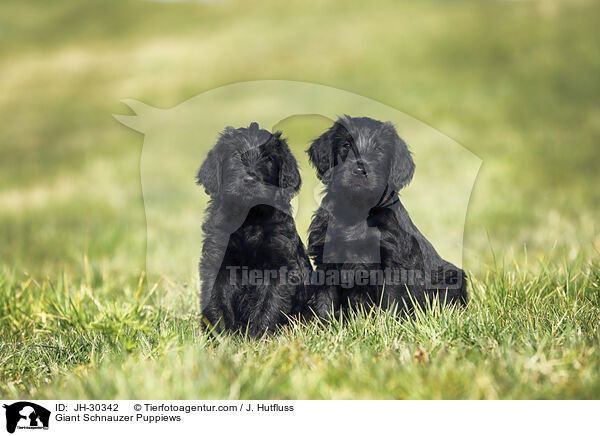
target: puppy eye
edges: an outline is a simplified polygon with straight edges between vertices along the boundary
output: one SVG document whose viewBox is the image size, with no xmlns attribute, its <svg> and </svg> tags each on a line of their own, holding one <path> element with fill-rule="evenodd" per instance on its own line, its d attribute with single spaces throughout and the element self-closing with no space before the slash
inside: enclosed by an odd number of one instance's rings
<svg viewBox="0 0 600 436">
<path fill-rule="evenodd" d="M 347 150 L 349 150 L 351 148 L 351 144 L 349 142 L 345 142 L 343 145 L 343 148 Z"/>
</svg>

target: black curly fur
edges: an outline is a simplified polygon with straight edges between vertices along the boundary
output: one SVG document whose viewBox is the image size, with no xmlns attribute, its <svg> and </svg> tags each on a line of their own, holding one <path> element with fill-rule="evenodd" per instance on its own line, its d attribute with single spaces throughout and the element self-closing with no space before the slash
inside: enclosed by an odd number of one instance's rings
<svg viewBox="0 0 600 436">
<path fill-rule="evenodd" d="M 242 268 L 260 271 L 272 271 L 284 268 L 300 277 L 306 276 L 311 270 L 310 263 L 296 229 L 291 213 L 290 201 L 299 190 L 301 181 L 296 162 L 280 132 L 272 134 L 253 123 L 247 128 L 226 128 L 198 172 L 197 180 L 211 197 L 203 226 L 204 240 L 200 265 L 202 313 L 212 327 L 219 331 L 247 331 L 250 336 L 258 337 L 287 322 L 289 317 L 301 314 L 306 309 L 309 296 L 309 286 L 289 280 L 289 275 L 274 275 L 260 284 L 242 282 Z M 227 267 L 238 267 L 232 277 L 232 269 Z"/>
<path fill-rule="evenodd" d="M 367 271 L 374 277 L 384 277 L 385 285 L 378 279 L 346 289 L 338 285 L 322 285 L 313 296 L 310 305 L 319 316 L 324 317 L 333 310 L 335 314 L 349 307 L 379 305 L 386 308 L 392 305 L 404 312 L 412 312 L 414 302 L 424 307 L 427 297 L 439 296 L 440 302 L 465 304 L 467 300 L 466 279 L 462 270 L 441 258 L 431 244 L 417 229 L 399 199 L 397 192 L 411 181 L 415 166 L 408 147 L 398 135 L 393 125 L 364 117 L 356 118 L 345 116 L 337 120 L 331 128 L 314 140 L 307 152 L 320 180 L 325 184 L 325 196 L 310 225 L 308 251 L 317 271 Z M 404 273 L 390 282 L 386 279 L 386 270 Z"/>
</svg>

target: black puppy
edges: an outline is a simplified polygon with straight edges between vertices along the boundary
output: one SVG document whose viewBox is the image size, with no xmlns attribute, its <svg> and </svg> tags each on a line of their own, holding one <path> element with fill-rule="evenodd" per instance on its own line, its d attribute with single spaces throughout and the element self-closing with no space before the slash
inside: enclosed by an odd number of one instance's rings
<svg viewBox="0 0 600 436">
<path fill-rule="evenodd" d="M 462 270 L 441 258 L 433 247 L 414 225 L 398 197 L 398 191 L 409 183 L 414 173 L 415 166 L 408 148 L 391 123 L 384 123 L 367 117 L 355 118 L 345 116 L 337 120 L 332 127 L 314 141 L 308 151 L 310 161 L 317 171 L 318 177 L 327 187 L 320 207 L 314 216 L 310 228 L 308 251 L 315 264 L 318 273 L 323 271 L 328 279 L 313 296 L 311 307 L 320 317 L 325 317 L 333 308 L 334 312 L 363 304 L 370 305 L 379 304 L 384 308 L 394 305 L 401 311 L 412 312 L 414 302 L 425 307 L 426 298 L 438 295 L 441 302 L 465 304 L 467 300 L 466 281 Z"/>
<path fill-rule="evenodd" d="M 251 337 L 258 337 L 286 322 L 290 316 L 298 315 L 307 307 L 308 289 L 303 283 L 312 268 L 296 229 L 291 213 L 290 201 L 298 192 L 301 181 L 296 162 L 280 132 L 273 134 L 253 123 L 247 128 L 226 128 L 202 165 L 197 175 L 197 183 L 203 185 L 211 198 L 203 227 L 204 241 L 200 265 L 202 314 L 216 330 L 247 331 Z"/>
</svg>

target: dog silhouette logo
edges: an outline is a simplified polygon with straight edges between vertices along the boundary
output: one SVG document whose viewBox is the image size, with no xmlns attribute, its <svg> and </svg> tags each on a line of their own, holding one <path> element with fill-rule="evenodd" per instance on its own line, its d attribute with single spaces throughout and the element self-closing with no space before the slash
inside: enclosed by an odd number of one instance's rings
<svg viewBox="0 0 600 436">
<path fill-rule="evenodd" d="M 48 429 L 51 412 L 43 407 L 31 402 L 22 401 L 7 405 L 2 405 L 6 410 L 6 429 L 10 434 L 14 433 L 16 429 Z"/>
<path fill-rule="evenodd" d="M 391 122 L 410 149 L 416 168 L 412 182 L 406 187 L 391 183 L 386 191 L 384 183 L 373 203 L 380 209 L 400 208 L 396 201 L 398 190 L 406 213 L 442 257 L 460 268 L 463 262 L 463 236 L 470 197 L 482 162 L 480 158 L 457 142 L 430 126 L 394 108 L 368 98 L 339 89 L 311 83 L 280 80 L 262 80 L 236 83 L 206 91 L 169 108 L 157 108 L 133 99 L 122 100 L 134 113 L 113 116 L 122 124 L 144 134 L 140 160 L 140 174 L 146 222 L 146 272 L 150 281 L 166 278 L 186 281 L 197 275 L 198 251 L 205 237 L 202 227 L 209 195 L 192 181 L 200 163 L 204 162 L 219 133 L 227 126 L 249 126 L 253 121 L 268 131 L 283 130 L 284 136 L 297 137 L 295 128 L 286 127 L 286 120 L 301 120 L 303 126 L 331 126 L 341 114 Z M 301 235 L 305 233 L 314 212 L 321 205 L 325 186 L 305 157 L 306 143 L 293 145 L 290 138 L 290 147 L 298 159 L 303 187 L 291 203 L 294 217 Z M 357 169 L 367 172 L 364 181 L 373 184 L 378 175 L 369 166 L 360 143 L 362 133 L 350 129 L 357 144 L 351 141 L 345 164 L 341 159 L 333 167 L 352 169 L 357 162 Z M 380 250 L 371 250 L 371 239 L 379 237 L 377 226 L 366 226 L 361 238 L 358 259 L 353 254 L 354 261 L 377 259 Z M 338 256 L 356 248 L 328 244 L 327 255 Z M 369 222 L 378 221 L 369 217 L 372 207 L 366 207 L 359 210 Z M 336 236 L 335 229 L 328 236 Z"/>
</svg>

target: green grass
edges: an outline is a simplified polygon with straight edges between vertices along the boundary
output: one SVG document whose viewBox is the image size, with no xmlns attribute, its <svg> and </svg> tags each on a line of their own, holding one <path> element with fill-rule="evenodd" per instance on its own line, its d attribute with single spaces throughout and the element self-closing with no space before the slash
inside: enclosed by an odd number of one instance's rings
<svg viewBox="0 0 600 436">
<path fill-rule="evenodd" d="M 600 398 L 600 254 L 600 172 L 600 35 L 597 31 L 600 4 L 592 0 L 480 1 L 378 1 L 368 3 L 302 1 L 249 3 L 239 0 L 164 3 L 133 0 L 58 0 L 43 6 L 36 1 L 4 0 L 0 3 L 0 344 L 0 397 L 50 398 Z M 472 301 L 465 310 L 422 314 L 413 321 L 398 321 L 386 313 L 363 314 L 327 325 L 296 325 L 267 340 L 255 341 L 234 337 L 208 338 L 199 330 L 197 277 L 154 279 L 174 263 L 190 262 L 187 248 L 165 240 L 162 271 L 146 271 L 146 214 L 139 171 L 143 137 L 113 120 L 112 113 L 129 113 L 119 101 L 129 98 L 167 109 L 207 90 L 238 82 L 267 79 L 294 80 L 321 84 L 353 92 L 391 106 L 440 131 L 484 160 L 471 197 L 465 229 L 463 266 L 470 272 Z M 326 121 L 316 118 L 307 121 L 289 120 L 280 123 L 303 167 L 307 165 L 302 151 Z M 314 173 L 305 171 L 298 226 L 304 239 L 311 210 Z M 433 229 L 440 217 L 419 215 L 418 226 Z M 178 216 L 185 224 L 195 219 L 194 211 L 205 207 L 201 202 Z M 426 194 L 435 189 L 417 176 L 415 192 Z M 414 150 L 424 146 L 419 140 L 409 143 Z"/>
<path fill-rule="evenodd" d="M 328 325 L 316 322 L 288 326 L 276 336 L 257 340 L 232 336 L 211 337 L 199 329 L 200 322 L 194 289 L 156 285 L 147 290 L 133 279 L 126 285 L 96 270 L 83 281 L 72 282 L 65 276 L 55 281 L 17 280 L 12 274 L 4 274 L 0 289 L 3 313 L 1 335 L 12 338 L 0 347 L 2 396 L 42 398 L 278 398 L 282 399 L 421 398 L 597 398 L 600 394 L 600 275 L 597 267 L 578 262 L 570 265 L 542 265 L 539 275 L 500 267 L 489 272 L 485 278 L 472 280 L 472 300 L 466 309 L 443 309 L 417 313 L 415 319 L 400 321 L 391 314 L 379 311 L 355 313 L 346 319 L 335 319 Z"/>
</svg>

